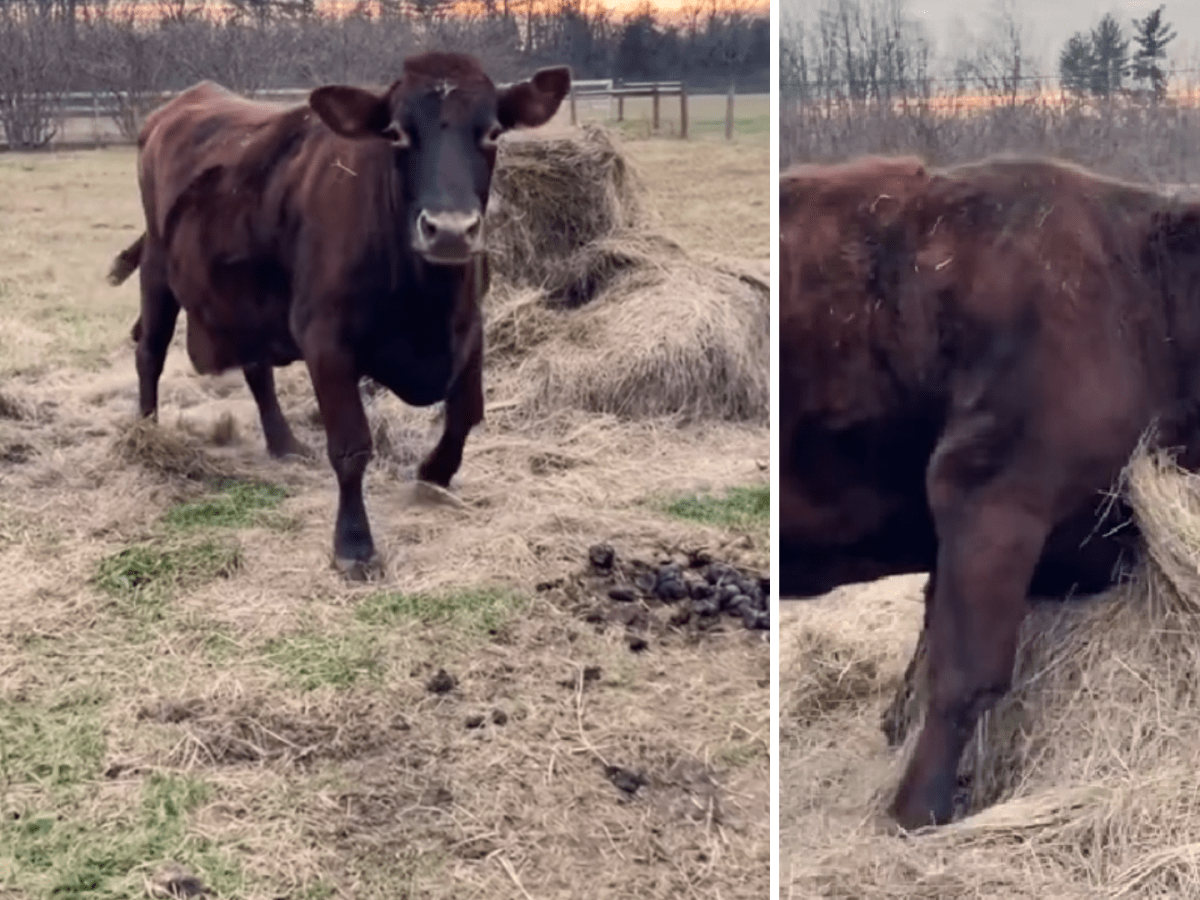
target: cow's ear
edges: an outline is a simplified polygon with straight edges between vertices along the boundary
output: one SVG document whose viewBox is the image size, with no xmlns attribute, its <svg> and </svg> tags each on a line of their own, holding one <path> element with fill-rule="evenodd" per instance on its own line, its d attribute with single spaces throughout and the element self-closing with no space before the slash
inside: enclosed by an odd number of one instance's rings
<svg viewBox="0 0 1200 900">
<path fill-rule="evenodd" d="M 568 66 L 539 69 L 529 81 L 513 84 L 500 93 L 498 100 L 498 120 L 505 130 L 517 127 L 537 127 L 550 120 L 557 111 L 561 102 L 570 90 L 571 72 Z"/>
<path fill-rule="evenodd" d="M 338 135 L 349 138 L 383 137 L 391 123 L 391 114 L 387 98 L 361 88 L 337 85 L 316 88 L 310 95 L 309 104 L 326 125 Z"/>
</svg>

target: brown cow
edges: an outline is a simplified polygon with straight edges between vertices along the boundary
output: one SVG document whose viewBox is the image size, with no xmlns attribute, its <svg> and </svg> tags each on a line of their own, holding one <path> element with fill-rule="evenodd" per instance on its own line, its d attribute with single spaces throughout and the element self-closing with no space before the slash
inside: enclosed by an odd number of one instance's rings
<svg viewBox="0 0 1200 900">
<path fill-rule="evenodd" d="M 145 233 L 114 262 L 109 280 L 118 284 L 141 266 L 141 316 L 134 330 L 142 415 L 156 416 L 158 382 L 179 310 L 186 310 L 188 354 L 199 373 L 214 373 L 240 366 L 258 406 L 269 452 L 276 456 L 302 451 L 280 411 L 271 368 L 305 360 L 327 435 L 327 452 L 340 487 L 333 556 L 340 570 L 360 578 L 379 565 L 362 497 L 362 478 L 373 447 L 357 384 L 366 375 L 410 404 L 422 406 L 445 400 L 445 427 L 440 441 L 418 468 L 418 477 L 445 487 L 459 467 L 467 434 L 483 419 L 481 298 L 487 279 L 483 224 L 499 135 L 510 128 L 540 126 L 553 116 L 571 84 L 568 67 L 541 69 L 530 79 L 499 91 L 473 58 L 462 54 L 430 53 L 405 60 L 402 77 L 381 93 L 343 85 L 314 89 L 307 105 L 290 108 L 251 102 L 206 82 L 187 90 L 148 116 L 139 138 L 139 180 L 146 219 Z"/>
<path fill-rule="evenodd" d="M 1137 537 L 1125 508 L 1107 496 L 1140 437 L 1153 424 L 1160 445 L 1183 447 L 1180 463 L 1195 470 L 1200 460 L 1200 206 L 1054 161 L 997 158 L 935 172 L 913 159 L 866 159 L 842 165 L 801 167 L 783 175 L 780 188 L 780 594 L 802 596 L 885 575 L 928 570 L 925 635 L 929 646 L 929 708 L 914 752 L 891 808 L 896 821 L 908 828 L 950 820 L 958 761 L 980 715 L 1008 690 L 1028 594 L 1101 591 L 1116 579 Z"/>
</svg>

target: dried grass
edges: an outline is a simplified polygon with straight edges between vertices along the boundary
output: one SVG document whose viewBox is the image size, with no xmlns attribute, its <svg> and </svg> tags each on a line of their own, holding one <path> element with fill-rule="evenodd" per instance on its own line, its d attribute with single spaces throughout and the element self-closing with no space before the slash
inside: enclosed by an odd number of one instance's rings
<svg viewBox="0 0 1200 900">
<path fill-rule="evenodd" d="M 161 426 L 154 419 L 138 418 L 124 427 L 112 443 L 112 452 L 118 460 L 164 477 L 206 482 L 231 475 L 229 465 L 207 453 L 184 431 Z M 227 430 L 232 436 L 232 425 L 223 425 L 224 415 L 213 427 L 214 437 Z"/>
<path fill-rule="evenodd" d="M 636 227 L 640 222 L 642 186 L 624 154 L 618 150 L 606 128 L 588 123 L 578 133 L 559 136 L 513 134 L 501 144 L 488 212 L 489 257 L 497 275 L 511 284 L 543 288 L 554 298 L 579 292 L 571 286 L 574 279 L 563 274 L 577 254 L 611 236 Z M 583 274 L 598 277 L 603 265 Z"/>
<path fill-rule="evenodd" d="M 498 166 L 490 232 L 499 281 L 489 301 L 487 337 L 491 378 L 525 417 L 539 422 L 556 409 L 571 408 L 632 418 L 671 416 L 683 421 L 714 419 L 766 422 L 769 412 L 769 285 L 756 274 L 734 266 L 698 262 L 672 240 L 646 227 L 637 212 L 635 182 L 623 155 L 603 129 L 590 125 L 575 136 L 507 144 Z"/>
<path fill-rule="evenodd" d="M 510 355 L 488 353 L 488 422 L 471 434 L 450 505 L 414 495 L 410 468 L 437 440 L 436 410 L 409 408 L 384 390 L 367 403 L 380 454 L 367 473 L 366 499 L 374 535 L 388 566 L 380 583 L 348 585 L 329 566 L 337 485 L 322 452 L 315 461 L 272 461 L 265 452 L 257 412 L 240 376 L 195 377 L 178 333 L 161 380 L 160 425 L 128 425 L 136 404 L 136 378 L 127 338 L 136 288 L 108 289 L 101 279 L 115 246 L 131 236 L 111 232 L 116 208 L 130 231 L 140 226 L 131 152 L 29 160 L 33 172 L 0 173 L 12 197 L 30 209 L 7 236 L 24 250 L 52 245 L 44 266 L 65 282 L 101 351 L 94 372 L 72 365 L 72 344 L 37 373 L 12 376 L 7 384 L 38 411 L 38 420 L 0 421 L 0 439 L 19 438 L 35 447 L 28 461 L 4 467 L 0 523 L 0 707 L 49 721 L 69 694 L 94 727 L 103 761 L 62 792 L 32 779 L 6 787 L 5 810 L 34 810 L 71 832 L 49 865 L 88 854 L 141 818 L 143 785 L 157 775 L 208 786 L 209 795 L 166 849 L 220 894 L 257 900 L 281 896 L 574 898 L 707 896 L 759 900 L 768 885 L 768 648 L 760 632 L 656 637 L 645 653 L 632 653 L 618 627 L 603 632 L 533 588 L 579 569 L 590 544 L 608 540 L 622 553 L 652 554 L 660 546 L 701 546 L 744 566 L 765 567 L 768 553 L 761 540 L 713 525 L 670 518 L 655 500 L 764 482 L 767 429 L 711 420 L 682 428 L 661 419 L 626 420 L 562 405 L 536 421 L 512 404 L 528 321 L 549 313 L 553 337 L 569 318 L 543 303 L 523 309 Z M 288 529 L 252 522 L 236 529 L 240 563 L 229 575 L 167 591 L 152 608 L 123 609 L 92 583 L 99 567 L 129 544 L 168 547 L 208 536 L 172 532 L 170 509 L 181 500 L 202 500 L 227 469 L 232 477 L 287 485 L 278 509 Z M 421 597 L 438 594 L 452 604 L 481 586 L 520 595 L 525 613 L 492 633 L 421 615 Z M 299 438 L 319 450 L 324 445 L 307 372 L 297 365 L 277 373 L 281 403 Z M 649 782 L 630 800 L 606 778 L 602 761 L 644 771 Z M 46 286 L 31 274 L 13 314 L 60 329 L 33 294 Z M 365 622 L 358 613 L 379 592 L 408 599 L 394 619 Z M 90 184 L 46 208 L 40 179 Z M 459 681 L 449 694 L 430 694 L 424 684 L 442 666 Z M 201 844 L 229 857 L 230 866 L 198 864 Z M 60 748 L 39 736 L 37 762 L 55 763 Z M 140 850 L 135 863 L 150 876 L 160 853 Z M 43 876 L 20 863 L 18 892 Z M 600 680 L 571 687 L 589 666 L 603 670 Z M 753 183 L 768 187 L 765 152 Z M 366 660 L 370 676 L 345 672 Z"/>
<path fill-rule="evenodd" d="M 862 698 L 853 710 L 837 705 L 808 729 L 794 717 L 810 690 L 789 684 L 788 754 L 800 753 L 827 783 L 807 794 L 784 829 L 793 835 L 790 879 L 800 895 L 867 898 L 1047 895 L 1106 897 L 1189 896 L 1200 887 L 1200 688 L 1200 571 L 1195 562 L 1200 544 L 1200 476 L 1181 471 L 1165 455 L 1140 448 L 1128 466 L 1124 485 L 1148 551 L 1133 579 L 1098 599 L 1036 605 L 1023 627 L 1013 690 L 982 722 L 960 766 L 960 805 L 965 816 L 951 825 L 906 841 L 888 835 L 882 813 L 918 732 L 917 699 L 909 704 L 909 736 L 902 753 L 884 751 L 877 716 L 886 697 L 856 688 L 841 699 Z M 885 684 L 897 684 L 905 656 L 829 626 L 822 633 L 847 673 L 883 667 Z M 849 765 L 843 758 L 832 776 L 833 759 L 820 748 L 834 728 L 843 736 L 855 730 L 871 747 Z M 858 820 L 854 820 L 843 801 L 839 812 L 821 814 L 820 804 L 840 805 L 831 795 L 850 779 L 857 779 Z M 814 644 L 809 627 L 790 639 L 791 666 L 807 664 L 797 653 Z M 910 640 L 920 618 L 914 614 L 908 624 Z"/>
</svg>

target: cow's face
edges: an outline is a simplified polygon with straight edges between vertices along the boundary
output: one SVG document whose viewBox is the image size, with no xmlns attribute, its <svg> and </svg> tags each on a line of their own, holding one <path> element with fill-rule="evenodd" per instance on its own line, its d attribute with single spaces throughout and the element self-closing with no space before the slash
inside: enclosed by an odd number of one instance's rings
<svg viewBox="0 0 1200 900">
<path fill-rule="evenodd" d="M 485 249 L 484 218 L 499 136 L 510 128 L 539 126 L 553 117 L 570 86 L 569 67 L 541 69 L 529 80 L 498 91 L 472 58 L 457 54 L 428 54 L 405 63 L 405 76 L 382 95 L 354 87 L 330 86 L 317 89 L 310 95 L 310 105 L 333 131 L 348 138 L 390 142 L 399 176 L 407 229 L 413 249 L 428 262 L 439 265 L 464 265 Z"/>
</svg>

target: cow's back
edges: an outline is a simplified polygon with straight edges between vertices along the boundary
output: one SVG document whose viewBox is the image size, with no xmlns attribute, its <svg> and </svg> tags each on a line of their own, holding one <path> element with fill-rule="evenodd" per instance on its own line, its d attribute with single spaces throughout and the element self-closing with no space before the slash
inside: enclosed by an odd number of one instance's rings
<svg viewBox="0 0 1200 900">
<path fill-rule="evenodd" d="M 250 147 L 292 120 L 309 116 L 307 107 L 291 107 L 248 100 L 206 80 L 182 92 L 149 115 L 139 136 L 139 179 L 148 225 L 154 238 L 163 237 L 171 210 L 202 174 L 220 167 L 231 171 L 243 166 Z"/>
<path fill-rule="evenodd" d="M 931 175 L 917 158 L 865 158 L 842 164 L 796 166 L 780 178 L 780 297 L 781 395 L 788 398 L 786 415 L 815 416 L 844 425 L 885 414 L 894 401 L 896 384 L 889 373 L 923 368 L 928 350 L 918 339 L 918 331 L 931 327 L 919 308 L 901 308 L 901 272 L 912 252 L 903 226 L 910 203 L 927 189 Z"/>
</svg>

